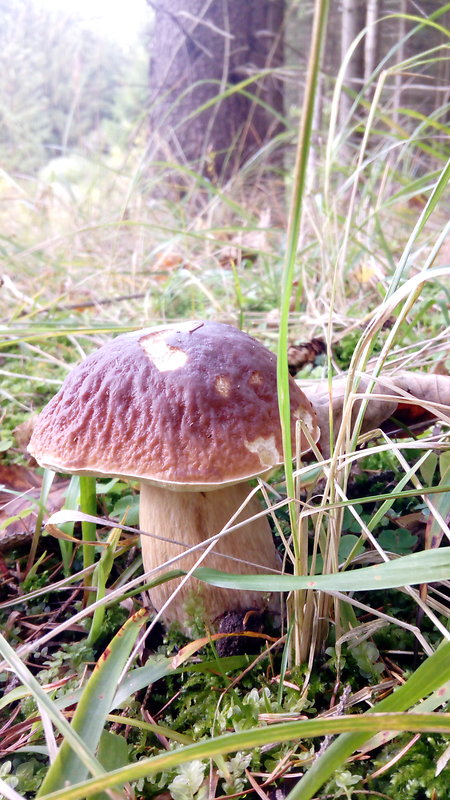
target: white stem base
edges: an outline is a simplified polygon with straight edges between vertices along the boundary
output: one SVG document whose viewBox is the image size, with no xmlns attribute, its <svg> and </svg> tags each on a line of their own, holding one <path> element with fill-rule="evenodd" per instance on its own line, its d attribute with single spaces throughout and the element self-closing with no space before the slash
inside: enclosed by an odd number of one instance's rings
<svg viewBox="0 0 450 800">
<path fill-rule="evenodd" d="M 250 488 L 246 482 L 218 490 L 191 492 L 174 491 L 146 484 L 141 484 L 140 507 L 140 524 L 141 530 L 182 542 L 189 548 L 200 543 L 221 531 L 248 496 Z M 275 547 L 267 517 L 261 518 L 223 536 L 201 563 L 202 566 L 239 574 L 261 573 L 272 570 L 280 571 L 280 559 Z M 176 620 L 186 632 L 189 628 L 186 607 L 193 608 L 193 604 L 202 609 L 206 623 L 212 623 L 225 612 L 237 610 L 245 611 L 251 608 L 263 610 L 269 606 L 268 597 L 264 593 L 217 588 L 190 578 L 177 594 L 164 612 L 162 618 L 167 626 Z M 184 552 L 188 548 L 147 536 L 141 536 L 142 553 L 145 571 L 150 571 L 177 555 Z M 167 582 L 150 590 L 150 598 L 155 609 L 160 610 L 181 580 Z M 163 570 L 177 569 L 188 570 L 193 566 L 204 551 L 200 549 L 187 555 Z M 236 521 L 242 521 L 262 511 L 257 498 L 252 497 Z M 277 597 L 269 605 L 273 608 L 279 606 Z M 223 556 L 230 556 L 241 560 L 236 561 Z"/>
</svg>

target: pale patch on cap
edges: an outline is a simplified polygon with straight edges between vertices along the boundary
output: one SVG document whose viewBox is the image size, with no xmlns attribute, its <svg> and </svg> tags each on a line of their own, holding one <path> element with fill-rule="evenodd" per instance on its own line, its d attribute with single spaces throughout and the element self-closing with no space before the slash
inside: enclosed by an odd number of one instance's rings
<svg viewBox="0 0 450 800">
<path fill-rule="evenodd" d="M 184 366 L 189 358 L 187 353 L 166 343 L 165 338 L 167 335 L 167 331 L 163 331 L 156 334 L 151 334 L 139 339 L 139 343 L 151 360 L 157 369 L 161 372 L 167 372 L 176 370 Z"/>
<path fill-rule="evenodd" d="M 223 375 L 218 375 L 215 379 L 214 385 L 217 392 L 222 395 L 226 397 L 230 396 L 231 385 L 230 381 L 228 377 Z"/>
<path fill-rule="evenodd" d="M 249 382 L 251 385 L 258 386 L 262 384 L 263 382 L 263 376 L 258 372 L 256 371 L 252 373 L 250 377 Z"/>
<path fill-rule="evenodd" d="M 294 410 L 292 416 L 296 419 L 300 420 L 307 429 L 311 431 L 315 430 L 317 426 L 314 419 L 310 413 L 303 407 L 299 406 L 298 408 Z"/>
<path fill-rule="evenodd" d="M 282 462 L 282 457 L 277 449 L 274 435 L 270 435 L 269 437 L 259 437 L 250 442 L 245 439 L 245 446 L 250 452 L 254 453 L 259 457 L 261 464 L 265 467 L 271 467 Z"/>
</svg>

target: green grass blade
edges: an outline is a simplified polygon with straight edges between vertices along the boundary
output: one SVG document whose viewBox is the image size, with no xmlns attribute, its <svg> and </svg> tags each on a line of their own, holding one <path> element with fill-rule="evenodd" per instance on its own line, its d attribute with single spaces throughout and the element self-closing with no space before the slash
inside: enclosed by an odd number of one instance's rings
<svg viewBox="0 0 450 800">
<path fill-rule="evenodd" d="M 117 684 L 140 629 L 148 617 L 148 611 L 141 609 L 127 621 L 101 656 L 84 690 L 74 715 L 71 728 L 78 734 L 90 752 L 95 752 L 100 740 L 106 718 L 110 710 Z M 59 750 L 55 760 L 49 769 L 40 790 L 39 795 L 55 791 L 68 784 L 78 782 L 86 777 L 88 770 L 70 746 L 68 741 L 64 741 Z"/>
<path fill-rule="evenodd" d="M 433 550 L 428 550 L 397 558 L 385 563 L 345 572 L 311 576 L 281 575 L 234 575 L 207 568 L 198 568 L 193 574 L 198 579 L 215 586 L 240 590 L 249 590 L 267 592 L 293 591 L 301 589 L 311 589 L 337 591 L 372 591 L 450 579 L 450 546 Z"/>
<path fill-rule="evenodd" d="M 233 670 L 244 669 L 249 666 L 250 661 L 248 656 L 233 656 L 220 658 L 213 661 L 204 661 L 192 664 L 185 664 L 181 667 L 176 666 L 172 657 L 168 658 L 157 656 L 149 658 L 145 666 L 136 668 L 127 673 L 119 685 L 110 706 L 111 711 L 119 707 L 138 691 L 169 675 L 185 673 L 214 674 L 224 674 Z M 53 701 L 54 707 L 61 711 L 80 702 L 83 691 L 82 687 L 57 698 Z M 0 710 L 31 695 L 30 689 L 17 687 L 6 694 L 0 701 Z M 182 733 L 179 740 L 182 741 Z"/>
<path fill-rule="evenodd" d="M 80 475 L 80 509 L 86 514 L 95 515 L 97 511 L 96 484 L 96 479 L 90 476 Z M 94 523 L 83 520 L 81 524 L 83 542 L 91 542 L 95 540 L 96 532 L 96 527 Z M 94 563 L 95 554 L 94 547 L 88 544 L 83 544 L 83 565 L 85 569 Z M 89 586 L 91 582 L 90 578 L 85 580 Z"/>
<path fill-rule="evenodd" d="M 302 215 L 302 207 L 305 190 L 317 84 L 320 67 L 320 60 L 328 16 L 329 0 L 318 0 L 315 10 L 311 46 L 297 148 L 296 163 L 294 173 L 294 184 L 289 217 L 289 226 L 287 238 L 287 250 L 284 271 L 280 316 L 277 369 L 278 397 L 282 431 L 286 477 L 287 493 L 289 497 L 294 497 L 294 482 L 292 464 L 292 447 L 290 425 L 290 408 L 289 373 L 287 360 L 289 307 L 294 277 L 298 244 Z"/>
<path fill-rule="evenodd" d="M 187 745 L 192 743 L 192 739 L 191 737 L 173 730 L 167 726 L 154 723 L 143 722 L 142 720 L 135 719 L 131 717 L 111 714 L 108 717 L 108 721 L 118 724 L 125 725 L 140 730 L 154 732 L 178 743 Z"/>
<path fill-rule="evenodd" d="M 83 764 L 86 775 L 90 770 L 93 775 L 101 775 L 103 771 L 99 763 L 88 749 L 80 736 L 71 726 L 42 688 L 26 666 L 16 654 L 4 637 L 0 633 L 0 654 L 13 670 L 17 677 L 30 692 L 36 701 L 46 712 L 59 731 L 65 738 L 66 746 L 76 752 L 79 762 Z"/>
<path fill-rule="evenodd" d="M 107 545 L 103 551 L 96 565 L 92 578 L 92 585 L 97 589 L 95 600 L 102 600 L 106 593 L 106 584 L 110 575 L 114 562 L 115 553 L 120 537 L 120 529 L 114 527 L 109 533 Z M 103 605 L 96 608 L 94 612 L 88 637 L 88 643 L 92 644 L 100 637 L 105 615 L 106 607 Z"/>
<path fill-rule="evenodd" d="M 450 714 L 382 713 L 368 713 L 359 717 L 350 715 L 328 719 L 323 718 L 278 724 L 225 735 L 167 752 L 115 770 L 109 774 L 42 796 L 42 800 L 79 800 L 109 788 L 159 773 L 192 760 L 213 758 L 239 750 L 259 747 L 276 742 L 280 743 L 302 738 L 331 735 L 341 732 L 358 731 L 346 735 L 363 741 L 378 731 L 386 730 L 432 732 L 450 733 Z M 312 794 L 298 794 L 294 797 L 309 800 Z"/>
<path fill-rule="evenodd" d="M 105 729 L 101 735 L 98 750 L 98 757 L 107 772 L 115 768 L 129 764 L 128 744 L 126 739 L 122 736 Z M 108 800 L 112 796 L 107 793 L 101 793 L 93 800 Z"/>
<path fill-rule="evenodd" d="M 450 177 L 450 159 L 442 171 L 424 208 L 410 236 L 389 286 L 386 298 L 387 299 L 395 292 L 399 285 L 406 270 L 413 245 L 424 226 L 445 192 L 447 188 Z"/>
<path fill-rule="evenodd" d="M 49 469 L 45 469 L 43 475 L 40 497 L 39 509 L 36 520 L 35 527 L 27 561 L 26 572 L 29 573 L 32 568 L 38 545 L 41 536 L 43 520 L 44 516 L 47 499 L 56 473 Z"/>
<path fill-rule="evenodd" d="M 446 683 L 450 677 L 450 642 L 446 642 L 416 670 L 414 674 L 390 696 L 376 704 L 367 716 L 373 720 L 373 714 L 405 710 Z M 358 748 L 370 737 L 359 731 L 340 736 L 313 764 L 311 768 L 288 795 L 288 800 L 310 800 L 316 792 L 333 773 Z M 385 730 L 392 730 L 388 726 Z"/>
<path fill-rule="evenodd" d="M 141 689 L 168 675 L 173 673 L 175 669 L 172 658 L 155 658 L 154 660 L 150 659 L 145 666 L 132 670 L 126 675 L 117 688 L 114 698 L 110 708 L 116 708 L 131 696 Z"/>
<path fill-rule="evenodd" d="M 65 496 L 64 509 L 71 510 L 76 509 L 78 505 L 79 489 L 79 476 L 74 476 L 71 477 L 69 486 Z M 70 564 L 73 552 L 73 543 L 60 539 L 59 543 L 63 564 L 64 576 L 70 576 Z M 74 523 L 67 523 L 60 528 L 64 531 L 63 532 L 73 537 Z"/>
</svg>

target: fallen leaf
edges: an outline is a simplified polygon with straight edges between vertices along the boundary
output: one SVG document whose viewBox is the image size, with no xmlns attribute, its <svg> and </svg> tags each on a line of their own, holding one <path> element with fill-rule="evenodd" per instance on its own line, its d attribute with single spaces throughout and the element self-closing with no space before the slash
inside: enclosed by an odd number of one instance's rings
<svg viewBox="0 0 450 800">
<path fill-rule="evenodd" d="M 32 488 L 40 488 L 41 482 L 39 475 L 29 468 L 16 464 L 6 465 L 0 464 L 0 488 L 4 487 L 10 490 L 19 492 L 23 491 L 27 491 Z M 0 490 L 0 496 L 2 494 Z"/>
<path fill-rule="evenodd" d="M 361 263 L 351 274 L 351 275 L 359 284 L 364 285 L 372 282 L 375 285 L 381 280 L 385 279 L 385 271 L 378 260 L 371 258 L 366 262 Z"/>
<path fill-rule="evenodd" d="M 372 394 L 365 395 L 370 381 L 369 377 L 361 377 L 356 392 L 358 396 L 351 406 L 345 402 L 347 386 L 347 377 L 333 379 L 331 386 L 331 398 L 335 439 L 340 428 L 343 416 L 351 415 L 351 427 L 355 422 L 364 396 L 369 398 L 362 425 L 361 434 L 380 428 L 391 435 L 405 435 L 405 428 L 414 432 L 423 430 L 435 420 L 440 419 L 450 425 L 450 377 L 442 375 L 405 372 L 397 375 L 377 377 Z M 329 385 L 327 379 L 309 385 L 298 382 L 316 411 L 321 434 L 319 441 L 319 445 L 324 456 L 328 457 L 330 450 L 329 415 L 330 397 Z"/>
<path fill-rule="evenodd" d="M 20 424 L 15 427 L 13 431 L 17 446 L 20 451 L 28 456 L 27 449 L 36 421 L 39 415 L 37 414 L 32 414 Z"/>
<path fill-rule="evenodd" d="M 150 270 L 155 281 L 163 282 L 168 280 L 173 272 L 187 266 L 186 261 L 183 255 L 173 247 L 169 246 L 164 249 L 150 266 Z"/>
<path fill-rule="evenodd" d="M 34 531 L 38 509 L 38 503 L 41 491 L 41 478 L 37 473 L 26 467 L 18 465 L 0 465 L 0 552 L 30 540 Z M 66 480 L 55 480 L 48 495 L 47 510 L 50 514 L 60 509 L 64 505 L 65 493 L 70 481 Z"/>
</svg>

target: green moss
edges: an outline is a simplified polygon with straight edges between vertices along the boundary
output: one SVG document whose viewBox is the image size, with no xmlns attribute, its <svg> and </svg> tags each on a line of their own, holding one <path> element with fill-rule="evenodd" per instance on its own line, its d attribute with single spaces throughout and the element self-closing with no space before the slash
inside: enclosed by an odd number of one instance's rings
<svg viewBox="0 0 450 800">
<path fill-rule="evenodd" d="M 449 738 L 437 735 L 422 735 L 416 743 L 385 775 L 371 782 L 372 788 L 385 792 L 389 795 L 404 800 L 433 800 L 448 797 L 450 782 L 450 765 L 445 766 L 440 775 L 436 775 L 436 763 L 440 756 L 449 745 Z M 374 768 L 378 768 L 389 762 L 411 739 L 411 735 L 405 734 L 383 749 L 382 753 L 373 763 Z"/>
</svg>

